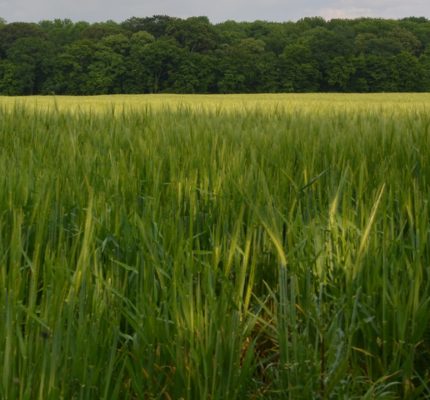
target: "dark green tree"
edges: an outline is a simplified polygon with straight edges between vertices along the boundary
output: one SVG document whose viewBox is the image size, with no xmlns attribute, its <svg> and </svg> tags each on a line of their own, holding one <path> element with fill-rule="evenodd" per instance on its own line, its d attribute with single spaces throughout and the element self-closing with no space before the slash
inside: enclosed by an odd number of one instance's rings
<svg viewBox="0 0 430 400">
<path fill-rule="evenodd" d="M 56 64 L 56 72 L 49 81 L 49 86 L 54 93 L 59 94 L 69 94 L 76 95 L 93 94 L 94 85 L 90 81 L 89 73 L 90 67 L 95 60 L 95 54 L 97 50 L 97 46 L 94 41 L 86 40 L 79 40 L 65 47 L 63 52 L 57 57 Z"/>
<path fill-rule="evenodd" d="M 106 37 L 107 40 L 101 42 L 96 46 L 93 58 L 91 63 L 88 67 L 88 90 L 93 94 L 112 94 L 124 92 L 124 83 L 127 70 L 125 60 L 126 44 L 122 40 L 121 34 Z"/>
<path fill-rule="evenodd" d="M 216 71 L 215 69 L 216 61 L 213 55 L 190 52 L 186 50 L 182 50 L 180 53 L 180 58 L 178 62 L 178 69 L 173 71 L 170 75 L 168 85 L 172 87 L 173 91 L 177 93 L 210 93 L 216 91 Z"/>
<path fill-rule="evenodd" d="M 154 36 L 145 31 L 137 31 L 131 36 L 130 43 L 130 51 L 128 59 L 128 70 L 126 80 L 126 91 L 129 93 L 146 93 L 150 91 L 148 84 L 148 79 L 149 71 L 146 65 L 147 49 L 155 40 Z"/>
<path fill-rule="evenodd" d="M 398 91 L 398 84 L 399 78 L 398 71 L 395 65 L 395 56 L 390 57 L 371 54 L 365 57 L 365 61 L 363 74 L 362 74 L 367 83 L 368 91 L 373 92 L 393 92 Z"/>
<path fill-rule="evenodd" d="M 356 71 L 356 69 L 352 60 L 348 58 L 342 56 L 338 56 L 330 60 L 326 71 L 327 77 L 327 81 L 329 89 L 333 91 L 345 92 L 346 91 L 351 91 L 351 82 Z"/>
<path fill-rule="evenodd" d="M 45 82 L 48 76 L 52 75 L 54 64 L 53 66 L 54 47 L 52 43 L 40 37 L 23 37 L 14 41 L 7 50 L 7 58 L 1 62 L 0 83 L 0 92 L 9 95 L 31 95 L 46 92 Z"/>
<path fill-rule="evenodd" d="M 159 38 L 166 35 L 166 32 L 168 28 L 173 21 L 177 20 L 177 18 L 164 15 L 153 15 L 155 16 L 142 18 L 137 17 L 133 17 L 126 20 L 121 25 L 124 29 L 132 33 L 141 31 L 145 31 L 149 33 L 155 37 L 155 38 Z"/>
<path fill-rule="evenodd" d="M 15 22 L 4 25 L 0 25 L 0 56 L 5 57 L 8 50 L 13 45 L 16 40 L 23 38 L 47 38 L 46 34 L 43 31 L 37 24 L 31 23 Z"/>
<path fill-rule="evenodd" d="M 393 61 L 396 70 L 397 82 L 397 86 L 394 90 L 401 92 L 418 92 L 423 90 L 423 77 L 424 73 L 423 68 L 419 61 L 415 56 L 410 53 L 406 52 L 401 52 L 400 54 L 396 55 Z"/>
<path fill-rule="evenodd" d="M 56 19 L 52 21 L 48 20 L 41 21 L 37 24 L 49 39 L 59 50 L 66 45 L 70 44 L 80 39 L 83 31 L 87 29 L 91 25 L 88 23 L 83 21 L 75 23 L 68 19 Z"/>
<path fill-rule="evenodd" d="M 220 93 L 259 92 L 266 91 L 275 78 L 274 75 L 278 72 L 272 67 L 275 61 L 275 57 L 269 53 L 265 53 L 265 43 L 261 40 L 250 38 L 239 40 L 232 45 L 226 45 L 217 52 L 217 58 L 219 59 L 218 70 L 218 89 Z"/>
<path fill-rule="evenodd" d="M 244 22 L 228 21 L 214 25 L 205 17 L 178 18 L 162 15 L 148 17 L 132 17 L 121 23 L 110 21 L 97 23 L 75 22 L 66 19 L 28 23 L 0 21 L 0 91 L 4 94 L 46 94 L 152 93 L 159 92 L 192 93 L 223 93 L 339 91 L 346 92 L 409 91 L 430 90 L 430 64 L 429 60 L 430 36 L 430 21 L 425 18 L 407 18 L 400 20 L 360 18 L 354 20 L 334 19 L 327 21 L 320 17 L 304 18 L 296 22 L 277 23 L 264 21 Z"/>
<path fill-rule="evenodd" d="M 421 78 L 422 86 L 422 91 L 430 91 L 430 47 L 428 47 L 419 58 L 419 62 L 422 73 L 422 80 Z"/>
<path fill-rule="evenodd" d="M 95 23 L 89 26 L 81 32 L 81 39 L 85 39 L 100 40 L 105 37 L 118 34 L 124 33 L 125 31 L 122 26 L 114 21 L 109 21 L 99 23 Z"/>
<path fill-rule="evenodd" d="M 134 57 L 133 69 L 139 79 L 140 89 L 136 92 L 143 93 L 156 93 L 169 90 L 168 82 L 171 82 L 171 76 L 175 74 L 180 64 L 181 54 L 181 49 L 175 40 L 168 38 L 162 38 L 135 48 L 132 42 L 132 53 Z"/>
<path fill-rule="evenodd" d="M 209 21 L 207 17 L 192 17 L 185 20 L 177 19 L 170 22 L 166 30 L 166 34 L 176 40 L 180 46 L 187 48 L 190 52 L 207 52 L 216 48 L 218 40 L 217 33 Z"/>
<path fill-rule="evenodd" d="M 313 55 L 310 48 L 302 44 L 292 44 L 287 46 L 281 56 L 280 71 L 281 90 L 289 92 L 311 92 L 318 91 L 320 87 L 320 83 L 321 73 L 318 68 L 318 64 Z"/>
</svg>

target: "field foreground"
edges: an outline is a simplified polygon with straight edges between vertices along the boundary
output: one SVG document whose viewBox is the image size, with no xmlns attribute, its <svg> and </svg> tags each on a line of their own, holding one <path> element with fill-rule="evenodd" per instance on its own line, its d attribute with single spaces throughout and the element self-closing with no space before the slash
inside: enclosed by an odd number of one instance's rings
<svg viewBox="0 0 430 400">
<path fill-rule="evenodd" d="M 154 96 L 124 96 L 84 98 L 0 98 L 0 250 L 0 399 L 277 399 L 430 398 L 430 95 L 404 95 Z"/>
</svg>

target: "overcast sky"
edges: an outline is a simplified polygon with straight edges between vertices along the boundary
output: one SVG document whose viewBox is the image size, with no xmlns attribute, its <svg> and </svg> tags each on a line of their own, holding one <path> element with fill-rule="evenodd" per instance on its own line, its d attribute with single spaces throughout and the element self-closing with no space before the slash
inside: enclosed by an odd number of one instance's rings
<svg viewBox="0 0 430 400">
<path fill-rule="evenodd" d="M 204 15 L 209 17 L 211 21 L 215 23 L 230 19 L 241 21 L 250 21 L 258 19 L 273 21 L 282 21 L 295 20 L 307 16 L 321 16 L 327 19 L 336 18 L 352 18 L 364 16 L 372 17 L 399 18 L 410 16 L 422 16 L 430 18 L 430 0 L 258 0 L 107 0 L 0 0 L 0 16 L 9 22 L 20 21 L 39 21 L 44 19 L 69 18 L 75 21 L 82 20 L 92 22 L 109 20 L 122 21 L 132 16 L 144 17 L 159 14 L 180 17 L 184 17 Z"/>
</svg>

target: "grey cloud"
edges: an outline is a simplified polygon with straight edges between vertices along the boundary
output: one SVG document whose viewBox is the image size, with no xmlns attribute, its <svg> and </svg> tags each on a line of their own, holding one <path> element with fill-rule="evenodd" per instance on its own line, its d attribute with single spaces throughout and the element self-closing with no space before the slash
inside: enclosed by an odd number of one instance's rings
<svg viewBox="0 0 430 400">
<path fill-rule="evenodd" d="M 353 18 L 362 16 L 377 17 L 399 18 L 413 15 L 430 17 L 430 5 L 429 0 L 410 0 L 406 2 L 399 0 L 185 0 L 181 1 L 173 0 L 67 0 L 0 0 L 0 16 L 9 21 L 38 21 L 43 19 L 68 18 L 73 20 L 102 21 L 109 19 L 120 21 L 132 16 L 150 16 L 156 14 L 165 14 L 173 16 L 184 17 L 199 15 L 207 15 L 214 23 L 229 19 L 240 20 L 254 20 L 259 19 L 279 21 L 295 20 L 302 17 L 319 15 L 328 19 L 333 18 Z"/>
</svg>

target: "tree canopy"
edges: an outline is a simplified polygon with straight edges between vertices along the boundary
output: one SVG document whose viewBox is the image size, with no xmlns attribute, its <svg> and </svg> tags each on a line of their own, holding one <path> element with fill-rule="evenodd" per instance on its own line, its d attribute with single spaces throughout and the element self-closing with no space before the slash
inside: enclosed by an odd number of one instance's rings
<svg viewBox="0 0 430 400">
<path fill-rule="evenodd" d="M 184 19 L 161 15 L 149 17 L 132 17 L 120 23 L 113 21 L 93 23 L 64 20 L 42 21 L 38 23 L 6 22 L 0 18 L 0 95 L 62 94 L 79 95 L 129 93 L 247 93 L 270 92 L 329 92 L 430 91 L 430 19 L 413 17 L 397 20 L 362 18 L 352 20 L 336 19 L 327 21 L 319 17 L 305 18 L 295 22 L 278 23 L 265 21 L 243 22 L 228 21 L 213 25 L 207 17 L 193 17 Z"/>
</svg>

